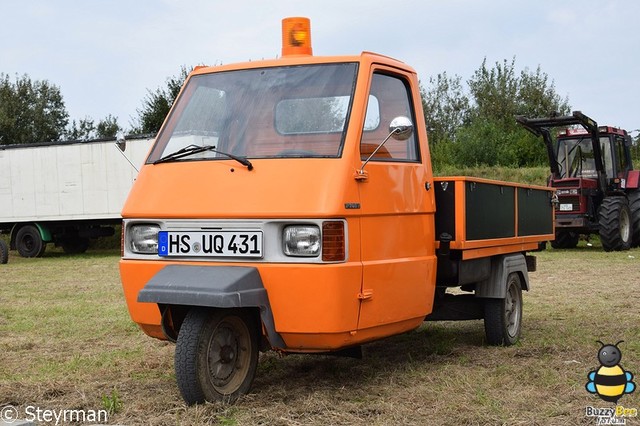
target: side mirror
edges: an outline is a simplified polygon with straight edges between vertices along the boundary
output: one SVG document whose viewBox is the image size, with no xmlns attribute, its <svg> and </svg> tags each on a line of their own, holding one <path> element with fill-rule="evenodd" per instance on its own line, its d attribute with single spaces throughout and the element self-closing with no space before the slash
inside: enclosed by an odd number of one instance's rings
<svg viewBox="0 0 640 426">
<path fill-rule="evenodd" d="M 413 134 L 413 125 L 410 119 L 405 116 L 398 116 L 391 120 L 389 127 L 389 134 L 375 149 L 364 162 L 358 172 L 358 176 L 364 176 L 364 169 L 367 164 L 376 154 L 388 140 L 392 137 L 396 140 L 401 141 L 407 140 Z"/>
<path fill-rule="evenodd" d="M 120 151 L 124 153 L 124 152 L 126 148 L 126 140 L 123 132 L 119 131 L 116 135 L 116 145 Z"/>
<path fill-rule="evenodd" d="M 625 143 L 625 145 L 629 147 L 633 146 L 633 140 L 631 136 L 632 135 L 626 135 L 624 139 Z"/>
<path fill-rule="evenodd" d="M 396 140 L 403 141 L 408 139 L 413 133 L 413 125 L 410 119 L 404 116 L 398 116 L 392 120 L 389 126 L 390 135 Z"/>
<path fill-rule="evenodd" d="M 137 172 L 139 172 L 139 170 L 127 156 L 124 151 L 125 151 L 126 147 L 126 142 L 123 131 L 119 131 L 116 136 L 116 140 L 115 145 L 118 148 L 122 155 L 136 171 Z"/>
</svg>

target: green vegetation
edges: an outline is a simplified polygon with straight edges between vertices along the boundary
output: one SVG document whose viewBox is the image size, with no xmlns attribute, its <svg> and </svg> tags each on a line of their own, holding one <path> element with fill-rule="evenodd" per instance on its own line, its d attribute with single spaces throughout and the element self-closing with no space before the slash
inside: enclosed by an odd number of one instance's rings
<svg viewBox="0 0 640 426">
<path fill-rule="evenodd" d="M 116 118 L 110 115 L 96 124 L 94 120 L 88 117 L 78 121 L 73 120 L 69 124 L 69 117 L 60 88 L 46 81 L 33 81 L 28 75 L 16 76 L 14 82 L 7 74 L 0 73 L 0 145 L 7 144 L 20 144 L 55 141 L 66 139 L 77 140 L 82 139 L 114 137 L 120 129 Z"/>
<path fill-rule="evenodd" d="M 106 410 L 109 415 L 112 415 L 117 413 L 121 410 L 122 406 L 122 402 L 116 389 L 113 389 L 111 393 L 106 395 L 102 395 L 102 401 L 103 409 Z"/>
<path fill-rule="evenodd" d="M 431 78 L 422 90 L 423 108 L 428 129 L 434 167 L 451 166 L 461 167 L 483 165 L 492 166 L 527 167 L 545 165 L 547 156 L 542 142 L 516 123 L 515 119 L 518 114 L 531 117 L 546 116 L 554 112 L 564 114 L 570 111 L 568 100 L 557 94 L 553 83 L 539 67 L 533 72 L 526 68 L 517 74 L 514 59 L 510 62 L 504 60 L 489 68 L 485 60 L 467 81 L 466 91 L 460 76 L 449 77 L 445 72 Z"/>
<path fill-rule="evenodd" d="M 252 392 L 232 406 L 217 403 L 186 408 L 179 395 L 173 372 L 174 345 L 146 337 L 129 318 L 118 277 L 118 251 L 96 251 L 73 257 L 47 252 L 43 258 L 25 260 L 12 251 L 9 263 L 0 267 L 0 407 L 8 403 L 22 410 L 29 405 L 50 409 L 106 409 L 109 413 L 109 424 L 182 425 L 205 424 L 219 425 L 288 424 L 320 425 L 333 424 L 368 425 L 407 424 L 413 425 L 510 424 L 585 424 L 585 406 L 609 406 L 584 390 L 588 372 L 598 367 L 596 340 L 614 343 L 623 339 L 621 366 L 638 376 L 640 369 L 640 325 L 637 320 L 636 283 L 640 282 L 640 250 L 604 253 L 596 242 L 581 241 L 576 250 L 550 250 L 538 253 L 538 271 L 530 274 L 531 291 L 524 295 L 523 340 L 513 347 L 486 347 L 482 321 L 427 323 L 412 332 L 363 346 L 363 360 L 327 356 L 262 354 Z M 619 400 L 626 407 L 640 407 L 640 393 L 636 392 Z"/>
<path fill-rule="evenodd" d="M 440 165 L 439 169 L 434 166 L 434 176 L 469 176 L 520 183 L 535 185 L 546 186 L 547 179 L 550 173 L 548 167 L 541 166 L 539 167 L 520 167 L 522 168 L 480 166 L 472 167 L 460 167 L 449 165 Z"/>
<path fill-rule="evenodd" d="M 0 73 L 0 144 L 18 144 L 57 140 L 61 137 L 68 122 L 68 114 L 64 105 L 63 99 L 59 88 L 46 81 L 33 81 L 26 75 L 16 78 L 14 83 L 7 74 Z"/>
<path fill-rule="evenodd" d="M 157 133 L 169 112 L 185 80 L 192 69 L 182 66 L 178 75 L 167 78 L 165 83 L 165 87 L 159 87 L 154 90 L 147 89 L 147 94 L 142 102 L 142 107 L 137 110 L 138 115 L 136 123 L 132 132 L 144 134 L 149 133 Z"/>
</svg>

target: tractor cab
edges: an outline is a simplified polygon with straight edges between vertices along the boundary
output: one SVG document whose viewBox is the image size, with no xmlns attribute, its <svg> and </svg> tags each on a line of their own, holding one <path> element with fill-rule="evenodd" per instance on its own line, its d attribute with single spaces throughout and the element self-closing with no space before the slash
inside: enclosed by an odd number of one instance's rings
<svg viewBox="0 0 640 426">
<path fill-rule="evenodd" d="M 633 170 L 630 148 L 632 139 L 625 130 L 609 126 L 598 126 L 596 122 L 579 111 L 574 111 L 572 115 L 535 118 L 517 117 L 517 122 L 537 136 L 542 136 L 549 159 L 551 173 L 548 184 L 556 189 L 558 200 L 556 208 L 556 239 L 551 245 L 556 248 L 571 248 L 577 245 L 580 234 L 600 233 L 602 238 L 604 228 L 607 234 L 603 240 L 605 250 L 617 250 L 629 248 L 632 239 L 640 239 L 640 230 L 634 230 L 637 213 L 630 214 L 636 205 L 639 172 Z M 554 128 L 562 128 L 556 139 L 551 136 Z M 619 230 L 608 230 L 613 226 Z M 604 203 L 607 207 L 602 209 Z"/>
<path fill-rule="evenodd" d="M 559 133 L 554 149 L 558 166 L 558 176 L 554 177 L 554 181 L 571 178 L 586 179 L 591 179 L 598 183 L 598 173 L 593 146 L 593 140 L 589 132 L 584 129 L 569 128 Z M 600 148 L 602 166 L 605 178 L 607 192 L 620 190 L 625 188 L 628 172 L 632 170 L 632 164 L 629 146 L 630 138 L 624 130 L 605 126 L 601 126 L 597 129 Z"/>
</svg>

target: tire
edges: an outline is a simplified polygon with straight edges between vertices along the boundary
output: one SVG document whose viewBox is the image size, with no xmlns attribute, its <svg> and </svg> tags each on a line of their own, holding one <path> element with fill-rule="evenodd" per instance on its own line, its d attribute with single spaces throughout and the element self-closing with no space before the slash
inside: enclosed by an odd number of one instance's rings
<svg viewBox="0 0 640 426">
<path fill-rule="evenodd" d="M 8 262 L 9 248 L 7 244 L 2 240 L 0 240 L 0 264 L 7 264 Z"/>
<path fill-rule="evenodd" d="M 599 233 L 604 251 L 614 251 L 629 250 L 631 243 L 631 216 L 627 199 L 626 197 L 618 196 L 613 197 L 608 197 L 603 200 L 599 210 Z"/>
<path fill-rule="evenodd" d="M 27 258 L 40 257 L 45 252 L 46 245 L 42 239 L 38 228 L 33 225 L 25 225 L 17 231 L 15 242 L 16 248 L 20 256 Z"/>
<path fill-rule="evenodd" d="M 575 248 L 579 241 L 579 234 L 574 232 L 568 231 L 557 231 L 555 235 L 555 240 L 551 242 L 551 246 L 555 249 L 568 249 Z"/>
<path fill-rule="evenodd" d="M 519 274 L 514 272 L 507 277 L 506 292 L 506 297 L 503 299 L 485 299 L 484 304 L 484 318 L 485 332 L 488 344 L 498 346 L 510 346 L 516 343 L 519 339 L 521 331 L 522 313 L 522 291 L 521 280 Z"/>
<path fill-rule="evenodd" d="M 63 251 L 67 254 L 80 254 L 86 252 L 89 246 L 89 239 L 85 238 L 76 237 L 72 238 L 66 238 L 62 241 L 60 245 L 62 246 Z"/>
<path fill-rule="evenodd" d="M 631 247 L 640 247 L 640 190 L 636 190 L 628 195 L 628 199 L 630 212 L 631 216 L 632 236 L 631 241 Z"/>
<path fill-rule="evenodd" d="M 184 401 L 189 405 L 200 403 L 217 401 L 232 402 L 249 391 L 255 375 L 259 351 L 258 342 L 258 323 L 250 313 L 242 310 L 194 308 L 187 314 L 178 334 L 175 352 L 175 367 L 177 384 Z"/>
</svg>

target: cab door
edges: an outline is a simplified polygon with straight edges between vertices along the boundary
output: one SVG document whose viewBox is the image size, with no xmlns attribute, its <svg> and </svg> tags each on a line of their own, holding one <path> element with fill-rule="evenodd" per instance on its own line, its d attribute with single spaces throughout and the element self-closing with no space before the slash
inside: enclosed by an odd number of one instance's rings
<svg viewBox="0 0 640 426">
<path fill-rule="evenodd" d="M 382 326 L 386 328 L 378 334 L 391 334 L 415 327 L 427 313 L 431 312 L 435 285 L 434 213 L 435 207 L 431 189 L 432 175 L 428 167 L 429 159 L 426 140 L 419 140 L 426 132 L 415 124 L 422 119 L 421 100 L 413 98 L 412 93 L 417 93 L 417 80 L 410 75 L 391 68 L 373 66 L 367 111 L 360 146 L 361 159 L 363 163 L 389 133 L 389 125 L 392 119 L 398 116 L 407 116 L 414 124 L 414 132 L 407 140 L 401 141 L 391 138 L 378 151 L 365 167 L 366 177 L 358 183 L 361 203 L 361 254 L 363 274 L 358 330 Z"/>
</svg>

